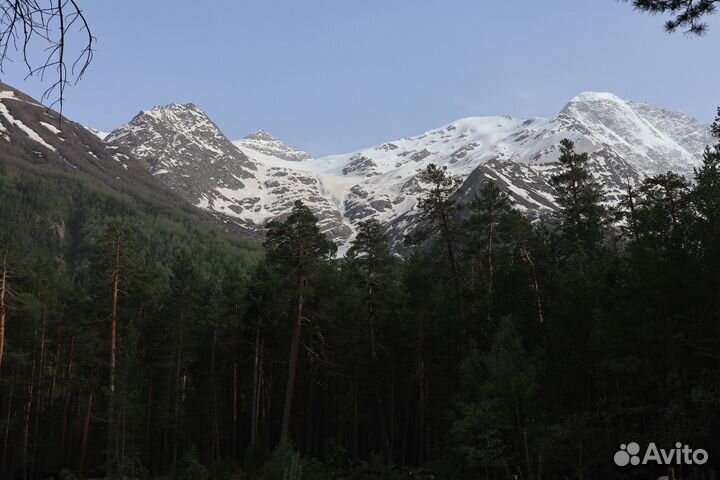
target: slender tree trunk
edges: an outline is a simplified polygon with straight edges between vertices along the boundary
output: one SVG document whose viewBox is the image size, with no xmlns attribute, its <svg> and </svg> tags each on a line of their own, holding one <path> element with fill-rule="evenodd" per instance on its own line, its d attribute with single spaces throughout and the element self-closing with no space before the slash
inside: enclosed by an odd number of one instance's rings
<svg viewBox="0 0 720 480">
<path fill-rule="evenodd" d="M 314 421 L 314 406 L 315 390 L 314 386 L 315 370 L 314 360 L 311 356 L 309 360 L 310 364 L 308 369 L 309 371 L 309 389 L 306 409 L 305 428 L 305 451 L 312 455 L 313 451 Z"/>
<path fill-rule="evenodd" d="M 489 219 L 488 234 L 488 264 L 489 280 L 488 287 L 489 301 L 491 301 L 494 283 L 494 267 L 493 254 L 494 220 L 492 215 L 492 211 L 490 211 Z"/>
<path fill-rule="evenodd" d="M 289 363 L 288 376 L 282 422 L 281 437 L 283 440 L 287 440 L 288 436 L 295 382 L 298 363 L 301 328 L 304 303 L 303 285 L 304 280 L 301 276 L 300 283 L 300 291 L 297 304 L 297 313 L 293 327 Z"/>
<path fill-rule="evenodd" d="M 387 422 L 386 418 L 380 390 L 380 378 L 376 370 L 375 377 L 375 396 L 378 413 L 378 420 L 380 424 L 383 444 L 383 449 L 385 457 L 386 463 L 390 464 L 392 461 L 392 453 L 390 441 L 387 426 Z"/>
<path fill-rule="evenodd" d="M 584 480 L 584 451 L 583 442 L 579 442 L 578 447 L 578 457 L 577 476 L 578 480 Z"/>
<path fill-rule="evenodd" d="M 522 244 L 521 242 L 520 247 L 523 258 L 530 267 L 531 268 L 532 282 L 532 286 L 536 297 L 536 301 L 539 321 L 540 323 L 544 322 L 541 298 L 540 295 L 540 290 L 535 265 L 530 254 L 527 249 L 523 242 Z"/>
<path fill-rule="evenodd" d="M 124 395 L 122 399 L 121 413 L 120 411 L 121 421 L 120 443 L 119 450 L 119 456 L 118 458 L 121 464 L 124 461 L 126 453 L 126 442 L 127 434 L 126 429 L 127 425 L 127 399 Z"/>
<path fill-rule="evenodd" d="M 373 295 L 374 277 L 374 273 L 371 268 L 368 274 L 369 274 L 368 289 L 368 320 L 370 335 L 371 351 L 372 359 L 374 362 L 377 358 L 377 355 L 375 339 L 374 314 L 374 299 Z"/>
<path fill-rule="evenodd" d="M 463 322 L 464 316 L 464 306 L 462 297 L 461 286 L 453 242 L 451 236 L 449 223 L 446 217 L 443 214 L 442 219 L 443 238 L 444 236 L 453 280 L 453 287 L 454 285 L 458 306 L 458 311 L 461 323 Z"/>
<path fill-rule="evenodd" d="M 180 399 L 180 381 L 181 373 L 183 332 L 184 314 L 181 313 L 180 318 L 180 322 L 178 334 L 175 375 L 175 390 L 174 409 L 173 432 L 173 469 L 176 467 L 178 454 L 179 440 Z"/>
<path fill-rule="evenodd" d="M 72 377 L 72 366 L 74 351 L 75 339 L 72 335 L 68 359 L 68 364 L 65 376 L 65 404 L 63 410 L 63 423 L 60 446 L 60 456 L 63 461 L 68 457 L 65 456 L 66 450 L 66 441 L 68 428 L 71 399 L 71 395 L 67 386 Z"/>
<path fill-rule="evenodd" d="M 405 466 L 408 462 L 407 458 L 408 440 L 408 433 L 410 421 L 410 416 L 411 408 L 409 399 L 405 402 L 406 404 L 405 413 L 404 417 L 402 438 L 401 457 L 401 464 Z"/>
<path fill-rule="evenodd" d="M 457 303 L 458 323 L 458 328 L 462 330 L 461 337 L 467 336 L 467 326 L 465 320 L 463 294 L 461 286 L 460 275 L 457 263 L 451 230 L 447 214 L 441 215 L 441 225 L 445 242 L 452 275 L 455 298 Z M 420 433 L 419 435 L 420 449 L 421 451 L 425 432 L 424 413 L 422 410 L 424 407 L 424 385 L 420 384 L 420 397 L 422 408 L 421 407 L 419 422 Z M 458 342 L 456 348 L 460 355 L 464 346 L 464 342 Z"/>
<path fill-rule="evenodd" d="M 368 322 L 370 334 L 371 360 L 373 367 L 374 389 L 378 418 L 379 423 L 380 423 L 384 454 L 387 463 L 390 463 L 392 455 L 390 445 L 381 393 L 380 365 L 378 364 L 378 360 L 375 337 L 374 287 L 375 275 L 372 262 L 370 261 L 368 275 Z"/>
<path fill-rule="evenodd" d="M 213 331 L 213 337 L 211 351 L 210 373 L 211 379 L 212 411 L 213 409 L 213 439 L 212 443 L 213 447 L 213 460 L 217 460 L 220 455 L 220 438 L 219 427 L 217 391 L 215 369 L 215 363 L 217 344 L 217 339 L 218 329 L 216 324 Z"/>
<path fill-rule="evenodd" d="M 394 461 L 395 449 L 396 442 L 395 435 L 396 426 L 395 389 L 395 373 L 393 364 L 391 362 L 390 369 L 391 378 L 390 389 L 390 419 L 389 424 L 390 434 L 389 432 L 390 440 L 390 461 L 391 465 Z"/>
<path fill-rule="evenodd" d="M 53 407 L 58 373 L 60 366 L 60 360 L 61 348 L 59 340 L 56 349 L 55 356 L 53 361 L 52 374 L 51 382 L 49 394 L 49 405 L 51 409 Z"/>
<path fill-rule="evenodd" d="M 232 451 L 233 455 L 237 455 L 237 425 L 238 409 L 237 405 L 238 399 L 238 364 L 236 359 L 233 364 L 232 377 Z M 253 407 L 253 413 L 255 420 L 257 417 L 255 414 L 255 404 Z"/>
<path fill-rule="evenodd" d="M 80 449 L 79 466 L 79 475 L 80 479 L 84 479 L 84 472 L 87 449 L 91 425 L 92 412 L 94 401 L 94 394 L 91 390 L 89 397 L 85 416 L 84 420 L 82 437 Z"/>
<path fill-rule="evenodd" d="M 0 468 L 0 474 L 4 473 L 7 466 L 7 455 L 9 440 L 10 428 L 10 424 L 12 411 L 12 407 L 15 383 L 15 375 L 13 375 L 10 381 L 10 386 L 8 402 L 8 409 L 6 419 L 6 423 L 4 435 L 3 445 L 2 464 L 2 468 Z"/>
<path fill-rule="evenodd" d="M 488 214 L 489 218 L 488 227 L 488 277 L 487 306 L 487 316 L 488 324 L 492 324 L 492 318 L 494 314 L 494 276 L 495 272 L 494 261 L 494 253 L 493 249 L 494 245 L 494 238 L 495 228 L 493 210 L 491 205 Z"/>
<path fill-rule="evenodd" d="M 261 380 L 260 384 L 263 389 L 263 399 L 264 401 L 262 405 L 261 416 L 261 423 L 263 426 L 263 432 L 267 432 L 269 428 L 268 412 L 271 412 L 273 404 L 272 399 L 273 371 L 271 362 L 269 374 L 267 381 L 264 380 L 262 366 L 261 369 Z M 270 438 L 269 435 L 263 435 L 264 444 L 266 448 L 270 447 L 269 442 Z M 261 358 L 261 364 L 262 362 L 262 356 Z"/>
<path fill-rule="evenodd" d="M 117 447 L 114 429 L 115 419 L 115 404 L 116 360 L 117 337 L 118 305 L 119 300 L 120 284 L 122 244 L 120 233 L 118 231 L 115 244 L 115 258 L 113 270 L 113 291 L 111 321 L 110 352 L 109 388 L 108 407 L 108 429 L 107 452 L 107 472 L 110 477 L 113 474 L 117 457 Z"/>
<path fill-rule="evenodd" d="M 538 454 L 537 466 L 537 470 L 536 474 L 538 480 L 542 480 L 544 473 L 544 465 L 543 460 L 544 462 L 543 456 L 542 454 Z"/>
<path fill-rule="evenodd" d="M 24 416 L 23 437 L 22 451 L 23 467 L 23 479 L 28 480 L 28 451 L 30 428 L 31 415 L 34 398 L 35 374 L 37 366 L 37 360 L 34 354 L 31 369 L 30 382 L 28 386 L 27 400 L 26 400 Z M 34 336 L 37 337 L 37 331 Z"/>
<path fill-rule="evenodd" d="M 354 370 L 353 385 L 353 458 L 357 460 L 359 453 L 359 444 L 358 426 L 359 422 L 358 393 L 358 366 L 356 362 Z"/>
<path fill-rule="evenodd" d="M 254 363 L 253 384 L 253 402 L 252 406 L 253 408 L 251 416 L 251 446 L 255 445 L 257 437 L 258 423 L 259 395 L 259 376 L 260 354 L 260 328 L 259 324 L 256 330 Z"/>
<path fill-rule="evenodd" d="M 637 224 L 636 212 L 635 205 L 635 193 L 631 185 L 628 181 L 627 188 L 628 210 L 629 210 L 630 224 L 632 231 L 633 238 L 637 242 L 639 239 L 639 230 Z"/>
<path fill-rule="evenodd" d="M 4 355 L 5 333 L 6 309 L 6 300 L 8 288 L 8 279 L 7 250 L 2 257 L 0 267 L 2 269 L 0 277 L 0 372 Z"/>
<path fill-rule="evenodd" d="M 520 446 L 526 467 L 527 475 L 528 480 L 532 480 L 531 464 L 530 459 L 529 448 L 527 438 L 527 432 L 523 427 L 521 417 L 519 401 L 515 385 L 513 383 L 512 390 L 516 425 L 519 438 L 519 446 Z"/>
<path fill-rule="evenodd" d="M 418 349 L 417 370 L 416 374 L 417 378 L 418 396 L 417 412 L 418 418 L 418 443 L 416 446 L 416 455 L 415 462 L 421 462 L 421 456 L 422 446 L 424 442 L 425 418 L 425 406 L 426 384 L 425 373 L 424 350 L 424 322 L 421 317 L 418 339 Z"/>
<path fill-rule="evenodd" d="M 672 190 L 666 187 L 665 190 L 666 194 L 666 198 L 670 207 L 670 211 L 672 226 L 676 227 L 678 223 L 677 213 L 677 209 L 675 196 Z"/>
<path fill-rule="evenodd" d="M 38 441 L 39 423 L 42 399 L 43 397 L 42 387 L 45 368 L 45 352 L 47 315 L 43 311 L 43 318 L 41 330 L 39 365 L 37 377 L 37 399 L 35 402 L 35 409 L 33 431 L 33 451 L 32 449 L 33 466 L 31 472 L 31 478 L 35 478 L 35 471 L 38 466 L 37 447 Z"/>
<path fill-rule="evenodd" d="M 154 449 L 155 451 L 154 443 L 151 439 L 152 411 L 153 400 L 154 384 L 152 380 L 150 380 L 148 388 L 148 393 L 146 413 L 145 436 L 145 440 L 146 450 L 151 456 Z"/>
</svg>

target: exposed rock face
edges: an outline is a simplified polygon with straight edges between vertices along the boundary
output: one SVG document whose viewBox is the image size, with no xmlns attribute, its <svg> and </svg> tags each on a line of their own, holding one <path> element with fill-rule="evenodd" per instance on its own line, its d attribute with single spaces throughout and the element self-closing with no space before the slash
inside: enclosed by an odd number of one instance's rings
<svg viewBox="0 0 720 480">
<path fill-rule="evenodd" d="M 311 206 L 320 219 L 322 231 L 332 238 L 339 240 L 350 237 L 351 232 L 335 205 L 324 196 L 320 180 L 317 174 L 294 169 L 294 164 L 308 158 L 308 154 L 285 146 L 264 132 L 258 132 L 239 142 L 244 152 L 226 138 L 206 114 L 193 104 L 172 104 L 140 113 L 127 124 L 112 132 L 104 139 L 108 144 L 126 147 L 148 163 L 154 176 L 185 197 L 196 206 L 213 212 L 226 222 L 246 233 L 261 233 L 266 222 L 289 213 L 295 200 L 302 199 Z"/>
<path fill-rule="evenodd" d="M 0 83 L 0 160 L 17 164 L 32 165 L 37 168 L 63 172 L 97 180 L 119 190 L 160 190 L 161 195 L 165 189 L 158 189 L 156 183 L 148 172 L 148 166 L 125 149 L 105 144 L 99 138 L 79 124 L 64 118 L 59 122 L 59 115 L 25 94 L 7 85 Z"/>
<path fill-rule="evenodd" d="M 245 182 L 254 178 L 255 166 L 249 159 L 234 147 L 202 111 L 192 104 L 161 107 L 139 113 L 130 123 L 110 133 L 105 139 L 108 144 L 124 146 L 149 164 L 153 175 L 160 178 L 172 188 L 185 196 L 195 204 L 217 210 L 228 208 L 241 209 L 236 205 L 224 205 L 222 191 L 226 189 L 238 190 L 245 187 Z"/>
<path fill-rule="evenodd" d="M 310 154 L 284 144 L 265 131 L 260 130 L 234 143 L 243 153 L 247 150 L 279 159 L 289 161 L 303 161 L 312 158 Z"/>
<path fill-rule="evenodd" d="M 232 144 L 200 109 L 192 105 L 170 105 L 139 114 L 129 124 L 111 133 L 105 141 L 128 148 L 151 165 L 153 174 L 197 205 L 256 232 L 267 221 L 287 214 L 296 198 L 304 201 L 319 216 L 324 233 L 347 246 L 358 222 L 373 218 L 385 223 L 396 247 L 415 226 L 417 197 L 421 188 L 416 175 L 430 163 L 446 167 L 463 181 L 457 194 L 460 199 L 470 199 L 490 178 L 515 199 L 519 208 L 532 217 L 549 213 L 557 208 L 548 180 L 556 171 L 560 140 L 567 138 L 575 142 L 577 151 L 590 153 L 592 174 L 604 185 L 609 203 L 618 201 L 628 182 L 636 183 L 645 176 L 672 170 L 691 177 L 693 168 L 701 162 L 703 148 L 711 141 L 709 127 L 682 113 L 672 112 L 646 104 L 625 101 L 609 93 L 584 93 L 574 98 L 553 118 L 518 119 L 504 116 L 467 118 L 416 137 L 404 138 L 352 153 L 314 159 L 308 154 L 286 145 L 262 130 Z"/>
</svg>

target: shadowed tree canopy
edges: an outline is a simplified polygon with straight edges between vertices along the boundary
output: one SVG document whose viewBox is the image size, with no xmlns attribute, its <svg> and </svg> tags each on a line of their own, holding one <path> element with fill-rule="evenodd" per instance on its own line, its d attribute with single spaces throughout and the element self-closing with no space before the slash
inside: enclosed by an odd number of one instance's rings
<svg viewBox="0 0 720 480">
<path fill-rule="evenodd" d="M 633 201 L 621 203 L 624 230 L 608 218 L 601 191 L 603 176 L 593 177 L 586 155 L 565 140 L 555 179 L 559 229 L 552 220 L 531 222 L 490 178 L 462 212 L 455 201 L 452 177 L 439 166 L 429 169 L 419 187 L 433 237 L 405 259 L 394 256 L 381 222 L 361 222 L 345 259 L 335 259 L 336 246 L 323 235 L 316 216 L 299 201 L 288 216 L 269 223 L 264 253 L 255 245 L 252 251 L 211 224 L 106 193 L 89 185 L 0 162 L 0 401 L 0 479 L 88 478 L 304 480 L 339 478 L 359 480 L 502 479 L 619 478 L 612 459 L 619 443 L 630 437 L 672 446 L 678 438 L 707 450 L 709 459 L 720 456 L 720 362 L 720 146 L 709 146 L 692 183 L 672 172 L 649 177 L 631 190 Z M 682 479 L 716 478 L 717 466 L 683 464 Z M 636 478 L 657 478 L 653 466 L 638 466 Z M 448 244 L 458 276 L 451 277 Z"/>
<path fill-rule="evenodd" d="M 76 0 L 0 0 L 0 74 L 7 61 L 12 61 L 10 54 L 13 50 L 19 54 L 30 76 L 38 75 L 43 80 L 46 74 L 54 76 L 54 80 L 43 94 L 43 100 L 54 98 L 50 106 L 57 106 L 62 114 L 65 87 L 73 80 L 77 82 L 82 78 L 93 58 L 95 41 L 85 16 Z M 77 33 L 84 38 L 80 43 L 72 42 L 73 47 L 69 47 L 70 37 Z"/>
<path fill-rule="evenodd" d="M 668 32 L 674 32 L 682 28 L 688 34 L 700 35 L 707 31 L 708 25 L 705 21 L 707 16 L 714 13 L 720 0 L 633 0 L 634 7 L 639 11 L 652 14 L 670 14 L 672 18 L 666 22 L 665 27 Z"/>
<path fill-rule="evenodd" d="M 602 203 L 604 199 L 602 185 L 597 182 L 588 169 L 589 156 L 587 152 L 577 153 L 573 142 L 567 139 L 563 139 L 560 144 L 560 156 L 558 160 L 561 167 L 560 173 L 552 177 L 550 183 L 556 191 L 556 200 L 561 209 L 558 215 L 565 241 L 572 246 L 571 250 L 589 251 L 601 240 L 607 212 Z"/>
</svg>

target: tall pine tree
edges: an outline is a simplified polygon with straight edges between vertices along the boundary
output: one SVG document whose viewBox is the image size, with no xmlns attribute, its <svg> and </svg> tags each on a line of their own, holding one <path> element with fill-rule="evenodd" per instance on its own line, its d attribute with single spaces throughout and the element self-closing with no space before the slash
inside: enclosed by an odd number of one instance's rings
<svg viewBox="0 0 720 480">
<path fill-rule="evenodd" d="M 558 160 L 561 172 L 551 178 L 551 184 L 555 190 L 555 198 L 561 209 L 559 213 L 560 226 L 565 246 L 571 252 L 588 253 L 594 249 L 602 240 L 607 220 L 607 211 L 602 203 L 604 196 L 601 185 L 597 183 L 588 169 L 589 155 L 585 153 L 576 153 L 574 143 L 567 139 L 563 139 L 560 144 L 560 156 Z"/>
<path fill-rule="evenodd" d="M 321 233 L 317 223 L 318 219 L 307 206 L 300 201 L 296 201 L 290 214 L 284 222 L 273 221 L 268 224 L 268 231 L 265 243 L 268 264 L 286 276 L 289 281 L 288 288 L 293 294 L 295 308 L 292 325 L 292 335 L 289 354 L 287 384 L 285 394 L 281 431 L 282 440 L 288 439 L 293 400 L 298 364 L 302 324 L 306 321 L 305 312 L 305 304 L 320 263 L 334 255 L 337 249 L 336 245 Z"/>
</svg>

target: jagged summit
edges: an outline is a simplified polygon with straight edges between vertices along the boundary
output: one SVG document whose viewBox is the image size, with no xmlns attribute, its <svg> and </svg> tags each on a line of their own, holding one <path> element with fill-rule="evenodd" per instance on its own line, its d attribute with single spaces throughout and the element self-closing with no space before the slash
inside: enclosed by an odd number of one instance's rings
<svg viewBox="0 0 720 480">
<path fill-rule="evenodd" d="M 197 105 L 191 102 L 185 103 L 172 103 L 161 105 L 157 105 L 148 110 L 144 110 L 138 113 L 143 114 L 155 114 L 163 112 L 171 111 L 188 110 L 193 110 L 202 111 Z"/>
<path fill-rule="evenodd" d="M 247 140 L 253 140 L 260 141 L 273 142 L 278 141 L 274 137 L 267 132 L 261 129 L 253 133 L 249 134 L 242 139 Z"/>
<path fill-rule="evenodd" d="M 192 104 L 172 104 L 143 112 L 135 117 L 127 124 L 111 133 L 106 140 L 113 145 L 123 145 L 149 163 L 155 178 L 167 184 L 196 206 L 217 214 L 223 222 L 243 231 L 259 231 L 266 222 L 288 212 L 295 200 L 303 200 L 310 204 L 319 217 L 323 232 L 336 239 L 345 239 L 351 235 L 335 203 L 323 197 L 318 176 L 309 172 L 296 171 L 286 167 L 308 159 L 310 155 L 283 144 L 262 130 L 233 145 L 202 110 Z"/>
<path fill-rule="evenodd" d="M 217 188 L 244 189 L 248 180 L 254 179 L 254 172 L 258 167 L 233 145 L 203 111 L 193 104 L 170 104 L 139 113 L 127 124 L 110 133 L 105 140 L 108 144 L 126 147 L 149 164 L 153 174 L 196 205 L 212 207 L 218 195 L 207 193 Z M 226 172 L 222 176 L 216 172 Z"/>
<path fill-rule="evenodd" d="M 645 176 L 672 170 L 688 176 L 701 160 L 703 147 L 711 142 L 709 127 L 684 114 L 626 100 L 610 93 L 585 91 L 571 99 L 554 118 L 520 118 L 504 116 L 468 117 L 414 137 L 407 137 L 351 153 L 313 159 L 310 154 L 285 144 L 263 129 L 230 143 L 203 111 L 191 104 L 162 106 L 137 116 L 127 125 L 111 133 L 107 140 L 126 146 L 153 165 L 156 178 L 163 180 L 198 206 L 259 231 L 268 220 L 287 214 L 295 200 L 303 200 L 319 217 L 322 231 L 347 246 L 358 222 L 375 218 L 384 224 L 398 249 L 404 236 L 415 228 L 417 220 L 418 173 L 430 163 L 444 166 L 463 181 L 458 197 L 470 198 L 491 179 L 514 198 L 518 208 L 534 218 L 557 210 L 549 180 L 557 171 L 558 146 L 563 137 L 574 141 L 578 150 L 590 154 L 590 171 L 603 184 L 609 203 L 618 202 L 627 182 L 638 182 Z"/>
<path fill-rule="evenodd" d="M 595 92 L 587 91 L 579 94 L 570 100 L 570 103 L 591 102 L 600 101 L 623 102 L 625 101 L 613 93 L 605 92 Z"/>
<path fill-rule="evenodd" d="M 293 162 L 299 162 L 313 158 L 310 154 L 294 147 L 288 146 L 264 130 L 258 130 L 258 131 L 248 135 L 242 139 L 234 142 L 235 145 L 248 156 L 255 159 L 260 162 L 267 162 L 276 159 Z"/>
<path fill-rule="evenodd" d="M 557 210 L 549 180 L 557 171 L 558 144 L 564 137 L 574 141 L 578 150 L 590 154 L 590 172 L 602 183 L 609 203 L 618 202 L 627 182 L 639 182 L 645 176 L 672 170 L 690 177 L 700 163 L 704 147 L 712 142 L 710 128 L 688 115 L 648 104 L 625 100 L 608 93 L 586 92 L 574 97 L 555 117 L 522 119 L 505 116 L 467 117 L 416 136 L 395 140 L 350 153 L 318 158 L 284 143 L 263 129 L 232 143 L 200 108 L 191 103 L 165 105 L 141 112 L 128 123 L 108 134 L 104 142 L 79 125 L 58 130 L 45 108 L 22 93 L 0 84 L 0 151 L 24 151 L 34 159 L 127 182 L 162 182 L 195 206 L 211 212 L 228 225 L 259 233 L 268 221 L 287 214 L 296 200 L 303 200 L 317 215 L 322 232 L 347 247 L 359 222 L 373 218 L 384 224 L 397 250 L 406 234 L 411 233 L 418 223 L 417 200 L 420 191 L 417 174 L 432 163 L 442 166 L 462 180 L 459 199 L 471 198 L 491 179 L 514 198 L 518 209 L 535 218 Z"/>
</svg>

